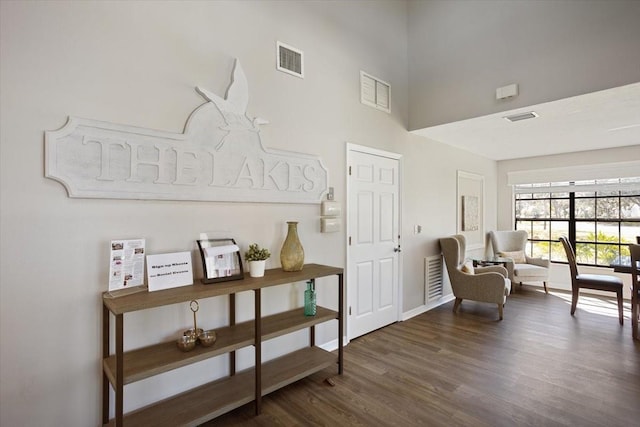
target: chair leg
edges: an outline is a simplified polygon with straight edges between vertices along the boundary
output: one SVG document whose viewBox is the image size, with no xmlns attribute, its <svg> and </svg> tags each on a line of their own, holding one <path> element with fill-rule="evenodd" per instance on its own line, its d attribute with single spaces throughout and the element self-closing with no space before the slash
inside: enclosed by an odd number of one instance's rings
<svg viewBox="0 0 640 427">
<path fill-rule="evenodd" d="M 462 301 L 462 299 L 456 297 L 453 308 L 453 312 L 456 313 Z"/>
<path fill-rule="evenodd" d="M 619 315 L 619 321 L 620 325 L 623 325 L 623 300 L 622 289 L 619 289 L 617 292 L 618 309 Z"/>
<path fill-rule="evenodd" d="M 632 335 L 634 339 L 639 339 L 638 336 L 638 329 L 639 317 L 640 313 L 638 301 L 636 300 L 637 301 L 632 301 Z"/>
<path fill-rule="evenodd" d="M 574 290 L 573 289 L 572 294 L 571 314 L 573 316 L 576 310 L 578 299 L 579 294 L 578 290 Z"/>
<path fill-rule="evenodd" d="M 501 303 L 496 304 L 498 305 L 499 316 L 499 320 L 503 320 L 503 304 Z"/>
<path fill-rule="evenodd" d="M 545 294 L 548 294 L 547 282 L 545 281 L 543 281 L 544 288 Z"/>
</svg>

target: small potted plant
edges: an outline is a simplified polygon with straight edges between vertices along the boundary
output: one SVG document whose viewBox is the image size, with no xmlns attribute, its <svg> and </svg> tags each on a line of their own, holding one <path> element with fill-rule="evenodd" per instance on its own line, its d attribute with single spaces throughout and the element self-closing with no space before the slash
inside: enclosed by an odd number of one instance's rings
<svg viewBox="0 0 640 427">
<path fill-rule="evenodd" d="M 248 262 L 250 275 L 252 277 L 264 277 L 265 266 L 266 260 L 270 257 L 270 253 L 268 249 L 264 248 L 260 248 L 258 244 L 254 243 L 255 244 L 250 244 L 249 249 L 245 253 L 245 260 Z"/>
</svg>

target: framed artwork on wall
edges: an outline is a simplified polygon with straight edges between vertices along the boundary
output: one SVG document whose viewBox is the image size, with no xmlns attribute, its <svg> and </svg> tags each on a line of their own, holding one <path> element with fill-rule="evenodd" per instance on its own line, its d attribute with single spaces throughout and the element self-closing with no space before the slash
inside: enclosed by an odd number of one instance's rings
<svg viewBox="0 0 640 427">
<path fill-rule="evenodd" d="M 467 243 L 467 249 L 484 249 L 484 176 L 459 170 L 457 172 L 457 200 L 456 204 L 457 208 L 457 233 L 465 236 Z"/>
</svg>

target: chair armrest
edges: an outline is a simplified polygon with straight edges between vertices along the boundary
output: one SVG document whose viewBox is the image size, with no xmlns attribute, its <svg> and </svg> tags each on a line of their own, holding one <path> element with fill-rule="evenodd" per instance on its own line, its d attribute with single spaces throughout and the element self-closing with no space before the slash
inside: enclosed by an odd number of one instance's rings
<svg viewBox="0 0 640 427">
<path fill-rule="evenodd" d="M 550 266 L 550 262 L 548 259 L 538 258 L 533 258 L 526 256 L 526 263 L 529 264 L 536 265 L 542 267 L 549 268 Z"/>
<path fill-rule="evenodd" d="M 502 266 L 498 265 L 494 265 L 492 266 L 476 267 L 475 266 L 474 271 L 476 274 L 480 274 L 488 272 L 495 272 L 501 274 L 503 277 L 508 278 L 508 272 L 506 268 Z"/>
</svg>

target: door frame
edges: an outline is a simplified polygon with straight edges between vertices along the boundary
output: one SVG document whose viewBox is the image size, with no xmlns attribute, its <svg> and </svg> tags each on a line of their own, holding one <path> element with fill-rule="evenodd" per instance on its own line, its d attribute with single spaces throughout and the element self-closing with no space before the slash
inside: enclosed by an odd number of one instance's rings
<svg viewBox="0 0 640 427">
<path fill-rule="evenodd" d="M 346 142 L 346 165 L 345 170 L 346 192 L 346 229 L 345 238 L 346 258 L 345 277 L 349 278 L 350 255 L 349 240 L 352 225 L 350 221 L 350 212 L 351 188 L 349 176 L 349 168 L 352 158 L 351 153 L 356 152 L 393 159 L 398 161 L 398 223 L 399 243 L 402 249 L 402 215 L 403 205 L 402 201 L 403 187 L 403 157 L 401 154 Z M 403 252 L 398 252 L 398 282 L 396 299 L 398 303 L 396 317 L 396 321 L 402 321 L 403 293 Z M 347 334 L 346 339 L 347 344 L 352 338 L 349 309 L 353 300 L 351 288 L 347 280 L 346 293 L 346 305 L 344 308 L 346 315 L 347 322 L 346 329 Z"/>
</svg>

